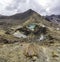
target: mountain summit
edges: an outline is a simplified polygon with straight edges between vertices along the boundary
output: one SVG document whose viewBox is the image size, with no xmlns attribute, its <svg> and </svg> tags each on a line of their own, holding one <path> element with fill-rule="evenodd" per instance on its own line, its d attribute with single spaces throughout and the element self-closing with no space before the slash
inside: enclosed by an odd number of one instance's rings
<svg viewBox="0 0 60 62">
<path fill-rule="evenodd" d="M 34 13 L 38 14 L 36 12 L 31 9 L 27 10 L 26 12 L 22 13 L 18 13 L 14 15 L 10 16 L 3 16 L 5 15 L 0 16 L 0 19 L 23 19 L 27 17 L 28 17 Z"/>
<path fill-rule="evenodd" d="M 6 22 L 14 24 L 20 24 L 24 23 L 24 24 L 28 22 L 29 23 L 34 23 L 32 22 L 36 23 L 34 22 L 42 24 L 46 26 L 50 26 L 52 24 L 48 21 L 42 16 L 38 13 L 34 11 L 31 9 L 30 9 L 28 10 L 27 11 L 23 13 L 19 13 L 11 16 L 0 16 L 0 19 L 2 19 L 2 22 L 4 21 L 6 24 Z M 52 26 L 54 24 L 53 22 Z M 56 26 L 55 24 L 54 26 Z M 1 20 L 0 20 L 0 21 L 1 21 Z"/>
</svg>

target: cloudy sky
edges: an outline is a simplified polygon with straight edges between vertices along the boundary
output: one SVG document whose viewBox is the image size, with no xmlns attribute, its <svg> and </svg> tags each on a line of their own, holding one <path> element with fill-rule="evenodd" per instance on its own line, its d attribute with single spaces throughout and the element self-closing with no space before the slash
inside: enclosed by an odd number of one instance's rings
<svg viewBox="0 0 60 62">
<path fill-rule="evenodd" d="M 32 9 L 42 15 L 47 15 L 56 14 L 60 14 L 60 0 L 0 0 L 0 14 L 5 15 L 13 15 L 14 14 L 23 12 L 29 9 Z"/>
</svg>

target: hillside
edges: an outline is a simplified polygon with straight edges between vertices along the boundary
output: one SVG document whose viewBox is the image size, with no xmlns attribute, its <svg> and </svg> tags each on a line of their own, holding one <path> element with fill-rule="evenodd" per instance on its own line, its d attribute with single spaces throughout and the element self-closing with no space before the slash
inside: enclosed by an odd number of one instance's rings
<svg viewBox="0 0 60 62">
<path fill-rule="evenodd" d="M 60 60 L 60 25 L 55 23 L 53 23 L 49 21 L 44 17 L 34 11 L 30 9 L 29 10 L 23 13 L 16 14 L 11 16 L 0 16 L 0 62 L 59 62 Z"/>
</svg>

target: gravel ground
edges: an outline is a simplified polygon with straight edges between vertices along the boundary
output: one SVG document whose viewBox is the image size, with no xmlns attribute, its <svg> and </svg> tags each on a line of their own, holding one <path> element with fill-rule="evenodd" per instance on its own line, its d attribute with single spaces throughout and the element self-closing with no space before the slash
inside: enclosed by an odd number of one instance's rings
<svg viewBox="0 0 60 62">
<path fill-rule="evenodd" d="M 41 45 L 34 43 L 30 44 L 32 43 L 17 43 L 19 42 L 12 44 L 0 44 L 0 62 L 60 62 L 60 45 L 58 44 L 53 45 L 49 46 L 45 45 Z M 33 46 L 33 47 L 32 48 L 32 46 Z"/>
</svg>

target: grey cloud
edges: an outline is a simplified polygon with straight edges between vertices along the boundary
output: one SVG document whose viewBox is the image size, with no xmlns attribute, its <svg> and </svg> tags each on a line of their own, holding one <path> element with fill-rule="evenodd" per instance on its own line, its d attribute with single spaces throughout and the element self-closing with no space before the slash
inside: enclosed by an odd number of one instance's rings
<svg viewBox="0 0 60 62">
<path fill-rule="evenodd" d="M 49 12 L 50 16 L 52 14 L 58 14 L 56 15 L 60 14 L 60 0 L 53 0 L 56 2 L 52 2 Z"/>
<path fill-rule="evenodd" d="M 52 9 L 51 8 L 51 13 L 54 14 L 60 14 L 60 7 L 58 7 L 60 6 L 56 7 Z"/>
<path fill-rule="evenodd" d="M 26 2 L 29 0 L 13 0 L 13 4 L 12 2 L 8 7 L 7 5 L 6 10 L 11 11 L 16 10 L 18 12 L 24 11 L 24 10 L 29 8 L 29 4 Z"/>
<path fill-rule="evenodd" d="M 45 15 L 47 13 L 45 9 L 39 4 L 36 3 L 35 0 L 31 0 L 33 1 L 29 3 L 32 3 L 30 5 L 31 9 L 32 9 L 42 15 L 43 13 Z"/>
<path fill-rule="evenodd" d="M 13 0 L 13 3 L 12 3 L 6 7 L 6 10 L 13 10 L 17 9 L 21 1 L 22 2 L 21 0 L 20 0 Z"/>
<path fill-rule="evenodd" d="M 7 5 L 2 12 L 0 9 L 0 13 L 0 14 L 7 15 L 12 15 L 16 13 L 20 13 L 25 11 L 29 9 L 32 9 L 42 15 L 56 14 L 60 14 L 60 0 L 52 0 L 54 1 L 50 0 L 49 1 L 51 2 L 46 4 L 50 6 L 47 7 L 47 10 L 49 7 L 49 11 L 46 11 L 46 8 L 42 7 L 38 2 L 35 1 L 37 0 L 12 0 L 14 1 L 10 3 L 12 4 Z M 1 3 L 0 2 L 0 8 L 3 6 L 5 5 L 1 5 Z M 46 1 L 47 1 L 48 0 L 46 0 Z"/>
</svg>

